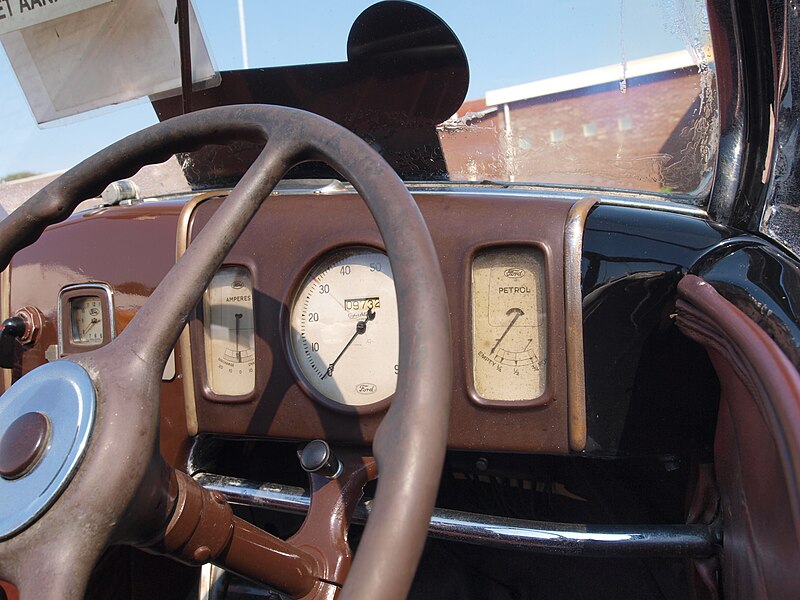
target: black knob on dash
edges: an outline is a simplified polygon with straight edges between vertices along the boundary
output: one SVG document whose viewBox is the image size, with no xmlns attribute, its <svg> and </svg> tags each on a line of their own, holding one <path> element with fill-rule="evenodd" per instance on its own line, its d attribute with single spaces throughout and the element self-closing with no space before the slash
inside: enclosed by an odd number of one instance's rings
<svg viewBox="0 0 800 600">
<path fill-rule="evenodd" d="M 300 460 L 302 468 L 307 472 L 321 475 L 332 479 L 338 477 L 343 468 L 342 464 L 332 451 L 328 443 L 323 440 L 314 440 L 306 445 L 300 453 Z"/>
<path fill-rule="evenodd" d="M 25 334 L 26 327 L 25 322 L 20 316 L 15 316 L 7 319 L 0 324 L 0 367 L 9 369 L 13 368 L 17 354 L 21 351 L 21 345 L 18 339 Z"/>
</svg>

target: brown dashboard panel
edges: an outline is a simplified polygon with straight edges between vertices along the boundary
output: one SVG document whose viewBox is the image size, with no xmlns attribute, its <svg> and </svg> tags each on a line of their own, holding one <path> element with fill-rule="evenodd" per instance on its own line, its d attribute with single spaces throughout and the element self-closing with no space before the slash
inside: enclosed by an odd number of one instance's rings
<svg viewBox="0 0 800 600">
<path fill-rule="evenodd" d="M 535 199 L 492 193 L 445 194 L 421 193 L 415 195 L 438 251 L 450 303 L 454 373 L 449 444 L 451 448 L 561 453 L 569 452 L 564 264 L 564 232 L 573 201 L 565 199 Z M 367 208 L 355 193 L 331 195 L 277 195 L 267 200 L 225 260 L 225 264 L 244 266 L 252 275 L 254 293 L 256 374 L 255 390 L 250 395 L 227 398 L 212 394 L 206 380 L 201 307 L 190 324 L 191 363 L 194 374 L 194 398 L 188 398 L 187 414 L 196 414 L 197 432 L 293 439 L 323 438 L 340 443 L 361 444 L 370 443 L 384 411 L 334 410 L 314 400 L 299 383 L 287 349 L 288 308 L 301 281 L 320 258 L 339 248 L 357 245 L 383 249 L 381 238 Z M 472 381 L 471 302 L 470 280 L 473 258 L 490 247 L 535 246 L 544 256 L 546 288 L 547 383 L 543 395 L 534 403 L 481 403 Z M 189 222 L 189 238 L 197 234 L 222 201 L 219 197 L 196 203 Z"/>
<path fill-rule="evenodd" d="M 15 255 L 7 276 L 9 285 L 2 288 L 11 292 L 8 301 L 10 313 L 26 305 L 37 307 L 43 314 L 42 331 L 35 345 L 25 348 L 22 358 L 22 374 L 56 357 L 58 345 L 58 306 L 60 292 L 72 284 L 103 283 L 113 291 L 113 316 L 116 332 L 121 332 L 175 262 L 175 235 L 181 210 L 185 203 L 184 198 L 142 204 L 135 206 L 101 208 L 76 214 L 64 222 L 49 227 L 38 241 Z M 180 464 L 185 458 L 189 448 L 182 387 L 182 373 L 171 380 L 163 382 L 161 392 L 161 452 L 173 464 Z"/>
<path fill-rule="evenodd" d="M 568 404 L 582 404 L 582 394 L 567 402 L 576 387 L 568 388 L 566 351 L 570 338 L 565 317 L 564 232 L 574 202 L 566 199 L 533 199 L 490 191 L 465 193 L 419 193 L 415 195 L 435 242 L 448 288 L 451 317 L 454 370 L 449 446 L 453 448 L 568 453 L 569 443 Z M 201 306 L 176 354 L 180 366 L 176 377 L 162 384 L 162 453 L 173 462 L 186 453 L 196 407 L 196 431 L 296 439 L 324 438 L 338 442 L 357 444 L 370 442 L 384 411 L 360 415 L 333 410 L 312 399 L 302 388 L 290 366 L 285 345 L 288 306 L 301 280 L 321 256 L 338 247 L 363 245 L 382 249 L 380 237 L 366 207 L 354 192 L 334 195 L 276 194 L 265 203 L 225 263 L 245 265 L 253 276 L 257 363 L 255 392 L 231 402 L 206 390 Z M 54 357 L 58 342 L 58 293 L 69 284 L 104 283 L 113 291 L 116 332 L 121 332 L 175 261 L 176 233 L 190 226 L 194 235 L 222 201 L 210 194 L 186 203 L 186 199 L 165 200 L 136 206 L 104 208 L 82 213 L 48 229 L 38 242 L 18 253 L 5 277 L 10 280 L 8 310 L 12 312 L 25 305 L 38 306 L 44 317 L 40 339 L 23 353 L 22 372 L 26 372 Z M 518 246 L 539 248 L 545 259 L 547 286 L 547 384 L 538 406 L 522 403 L 490 405 L 477 403 L 472 381 L 470 278 L 473 257 L 485 249 Z M 580 252 L 569 246 L 573 268 L 580 274 Z M 580 298 L 579 279 L 572 295 Z M 582 351 L 582 344 L 572 344 L 573 350 Z"/>
</svg>

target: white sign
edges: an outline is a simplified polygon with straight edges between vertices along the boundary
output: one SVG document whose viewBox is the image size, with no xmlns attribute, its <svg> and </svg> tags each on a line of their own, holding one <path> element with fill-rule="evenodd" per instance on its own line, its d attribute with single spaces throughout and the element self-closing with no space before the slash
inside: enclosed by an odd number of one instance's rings
<svg viewBox="0 0 800 600">
<path fill-rule="evenodd" d="M 109 2 L 112 0 L 0 0 L 0 35 L 10 32 L 19 30 Z"/>
<path fill-rule="evenodd" d="M 174 22 L 176 0 L 113 0 L 94 7 L 87 11 L 75 13 L 19 30 L 0 35 L 0 41 L 38 123 L 45 123 L 91 110 L 146 96 L 181 94 L 181 76 L 178 26 Z M 217 85 L 219 81 L 191 1 L 189 16 L 193 82 L 203 87 Z M 75 0 L 53 0 L 62 3 L 78 4 Z"/>
</svg>

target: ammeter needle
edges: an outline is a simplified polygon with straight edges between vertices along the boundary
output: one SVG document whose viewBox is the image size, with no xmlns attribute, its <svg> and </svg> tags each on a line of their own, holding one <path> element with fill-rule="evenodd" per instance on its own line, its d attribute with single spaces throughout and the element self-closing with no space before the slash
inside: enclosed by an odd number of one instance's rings
<svg viewBox="0 0 800 600">
<path fill-rule="evenodd" d="M 518 308 L 510 308 L 506 313 L 506 315 L 511 315 L 512 313 L 516 313 L 515 315 L 501 336 L 497 341 L 493 348 L 491 349 L 490 353 L 493 354 L 509 331 L 513 326 L 517 320 L 520 316 L 524 315 L 524 311 Z"/>
<path fill-rule="evenodd" d="M 356 323 L 356 331 L 332 363 L 328 367 L 325 374 L 322 375 L 321 379 L 323 379 L 327 376 L 332 376 L 336 364 L 340 359 L 356 338 L 358 336 L 366 332 L 367 323 L 375 318 L 376 314 L 370 307 L 367 312 L 366 318 Z"/>
<path fill-rule="evenodd" d="M 243 316 L 243 313 L 237 313 L 233 316 L 235 316 L 235 332 L 236 348 L 236 352 L 237 362 L 241 362 L 241 352 L 239 348 L 239 339 L 240 325 L 240 321 Z"/>
</svg>

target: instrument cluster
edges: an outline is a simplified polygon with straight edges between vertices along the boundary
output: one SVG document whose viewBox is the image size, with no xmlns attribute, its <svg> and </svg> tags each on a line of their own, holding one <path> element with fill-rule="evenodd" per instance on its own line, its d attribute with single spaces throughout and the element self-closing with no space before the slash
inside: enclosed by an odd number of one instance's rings
<svg viewBox="0 0 800 600">
<path fill-rule="evenodd" d="M 386 254 L 376 248 L 353 246 L 332 251 L 319 259 L 298 285 L 290 305 L 286 344 L 293 372 L 304 389 L 314 399 L 334 408 L 382 406 L 394 395 L 398 376 L 399 335 L 397 303 L 391 265 Z M 547 339 L 544 258 L 540 250 L 532 246 L 494 247 L 478 253 L 472 262 L 469 294 L 471 307 L 472 374 L 478 401 L 505 402 L 533 402 L 544 395 L 547 378 Z M 204 297 L 204 344 L 208 388 L 218 396 L 244 396 L 254 391 L 256 354 L 252 277 L 244 266 L 228 265 L 218 271 Z"/>
</svg>

